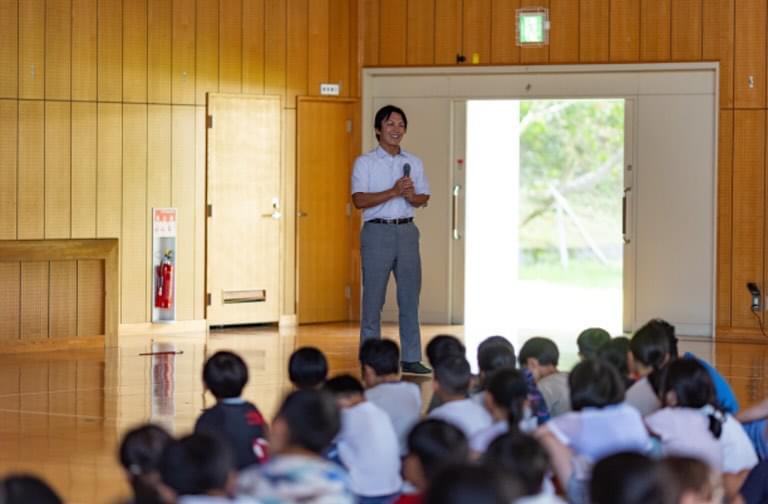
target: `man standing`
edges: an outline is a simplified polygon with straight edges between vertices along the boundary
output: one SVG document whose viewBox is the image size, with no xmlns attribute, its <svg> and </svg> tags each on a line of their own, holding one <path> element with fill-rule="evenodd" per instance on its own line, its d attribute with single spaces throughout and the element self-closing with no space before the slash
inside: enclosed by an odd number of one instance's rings
<svg viewBox="0 0 768 504">
<path fill-rule="evenodd" d="M 414 208 L 425 206 L 431 195 L 421 159 L 401 149 L 400 143 L 407 130 L 407 118 L 402 109 L 388 104 L 375 114 L 374 125 L 379 146 L 357 158 L 354 165 L 351 185 L 353 202 L 357 208 L 364 209 L 363 216 L 364 224 L 360 237 L 363 281 L 361 340 L 381 337 L 381 311 L 383 307 L 390 273 L 394 272 L 397 288 L 402 366 L 403 373 L 427 374 L 431 371 L 421 363 L 421 345 L 418 312 L 421 283 L 421 267 L 419 251 L 419 230 L 413 222 Z"/>
</svg>

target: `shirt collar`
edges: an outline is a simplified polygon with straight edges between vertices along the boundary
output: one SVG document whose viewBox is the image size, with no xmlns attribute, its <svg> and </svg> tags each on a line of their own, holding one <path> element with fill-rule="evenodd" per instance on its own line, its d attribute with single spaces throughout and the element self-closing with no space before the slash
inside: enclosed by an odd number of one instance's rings
<svg viewBox="0 0 768 504">
<path fill-rule="evenodd" d="M 376 153 L 378 157 L 393 157 L 379 145 L 378 145 L 376 149 Z M 395 157 L 401 156 L 405 156 L 405 151 L 401 147 L 399 152 Z"/>
</svg>

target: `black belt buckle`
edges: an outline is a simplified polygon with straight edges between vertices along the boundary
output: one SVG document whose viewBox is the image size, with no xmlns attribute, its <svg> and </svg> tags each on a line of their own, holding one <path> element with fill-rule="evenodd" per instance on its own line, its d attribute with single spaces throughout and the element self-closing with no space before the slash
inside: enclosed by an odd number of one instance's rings
<svg viewBox="0 0 768 504">
<path fill-rule="evenodd" d="M 406 224 L 412 222 L 414 218 L 410 217 L 409 218 L 389 219 L 379 219 L 381 218 L 372 219 L 368 222 L 379 224 L 397 224 L 395 225 Z"/>
</svg>

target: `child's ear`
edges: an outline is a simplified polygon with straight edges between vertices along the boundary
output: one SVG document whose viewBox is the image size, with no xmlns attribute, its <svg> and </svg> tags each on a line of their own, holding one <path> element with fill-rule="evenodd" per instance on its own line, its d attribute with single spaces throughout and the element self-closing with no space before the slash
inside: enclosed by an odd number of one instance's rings
<svg viewBox="0 0 768 504">
<path fill-rule="evenodd" d="M 225 488 L 225 494 L 230 498 L 236 497 L 237 493 L 237 480 L 238 482 L 237 473 L 235 470 L 229 472 Z"/>
<path fill-rule="evenodd" d="M 666 393 L 664 398 L 663 399 L 665 405 L 670 407 L 674 407 L 678 405 L 678 399 L 675 392 L 671 390 Z"/>
</svg>

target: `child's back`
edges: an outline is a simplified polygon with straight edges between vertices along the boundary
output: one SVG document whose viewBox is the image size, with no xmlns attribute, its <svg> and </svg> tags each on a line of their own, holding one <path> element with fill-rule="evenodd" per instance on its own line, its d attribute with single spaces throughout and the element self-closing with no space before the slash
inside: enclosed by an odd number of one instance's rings
<svg viewBox="0 0 768 504">
<path fill-rule="evenodd" d="M 464 357 L 455 356 L 446 358 L 435 366 L 435 378 L 433 384 L 436 393 L 444 403 L 432 411 L 428 417 L 444 420 L 460 428 L 465 435 L 469 439 L 479 432 L 491 426 L 492 418 L 486 409 L 471 399 L 467 397 L 471 376 L 469 365 Z"/>
</svg>

